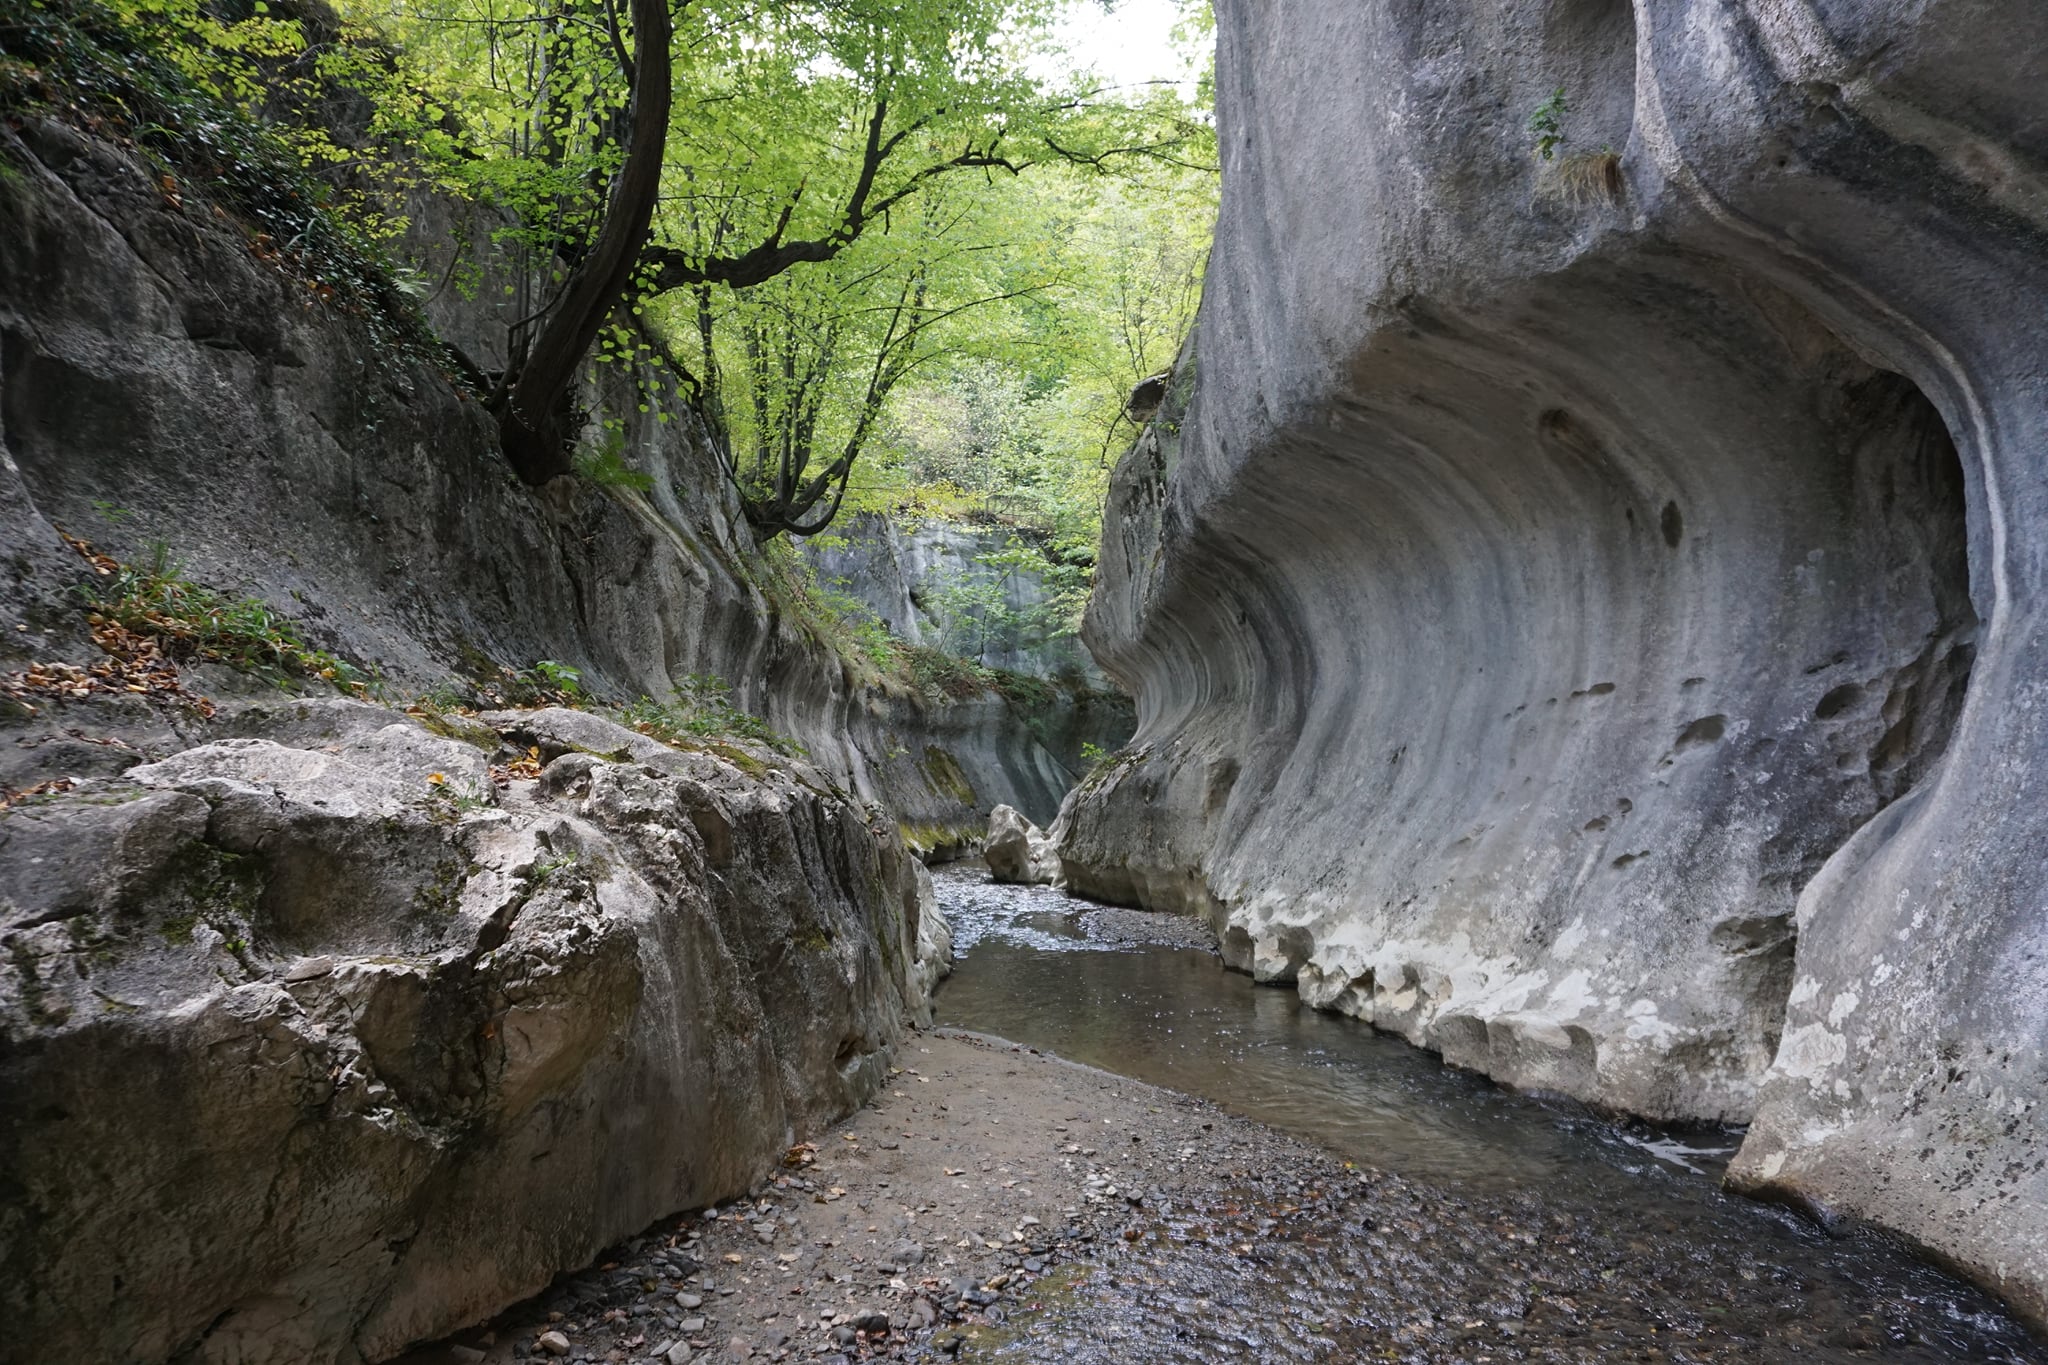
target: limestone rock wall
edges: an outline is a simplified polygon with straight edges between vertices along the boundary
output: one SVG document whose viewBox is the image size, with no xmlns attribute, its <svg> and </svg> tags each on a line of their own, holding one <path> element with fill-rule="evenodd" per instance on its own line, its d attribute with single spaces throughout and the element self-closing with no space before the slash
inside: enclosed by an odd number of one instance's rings
<svg viewBox="0 0 2048 1365">
<path fill-rule="evenodd" d="M 1087 641 L 1140 706 L 1132 754 L 1071 796 L 1057 831 L 1074 889 L 1209 915 L 1238 964 L 1500 1078 L 1657 1116 L 1753 1119 L 1735 1181 L 1896 1227 L 2048 1319 L 2048 1177 L 2040 1103 L 2048 1087 L 2048 708 L 2048 461 L 2040 318 L 2048 301 L 2048 163 L 2039 13 L 2016 0 L 1942 4 L 1657 0 L 1407 6 L 1218 4 L 1223 206 L 1198 334 L 1165 409 L 1116 472 Z M 1535 156 L 1529 116 L 1561 87 L 1568 105 L 1554 159 Z"/>
<path fill-rule="evenodd" d="M 488 420 L 440 368 L 263 260 L 196 188 L 168 199 L 128 150 L 59 122 L 0 123 L 0 677 L 35 663 L 103 665 L 80 594 L 98 574 L 59 537 L 62 528 L 133 564 L 164 556 L 201 584 L 253 597 L 369 671 L 395 703 L 440 682 L 547 659 L 576 667 L 598 697 L 662 696 L 684 674 L 715 672 L 808 757 L 714 740 L 685 753 L 578 711 L 447 720 L 438 734 L 383 706 L 298 701 L 222 667 L 186 666 L 182 681 L 218 713 L 160 694 L 0 699 L 0 1300 L 17 1350 L 50 1360 L 368 1362 L 490 1314 L 658 1217 L 745 1190 L 787 1146 L 863 1101 L 945 965 L 946 937 L 904 836 L 929 848 L 973 842 L 1023 774 L 1057 767 L 1009 707 L 951 707 L 856 675 L 778 594 L 684 402 L 659 423 L 615 377 L 586 400 L 628 416 L 627 461 L 653 478 L 646 492 L 567 479 L 534 493 L 509 476 Z M 546 774 L 484 775 L 537 755 Z M 468 304 L 436 301 L 452 328 Z"/>
<path fill-rule="evenodd" d="M 647 403 L 620 372 L 602 372 L 584 398 L 592 413 L 624 422 L 623 460 L 653 481 L 646 491 L 566 479 L 539 493 L 519 486 L 497 451 L 490 417 L 429 358 L 408 355 L 346 308 L 322 304 L 304 282 L 262 261 L 232 222 L 215 218 L 198 189 L 171 203 L 128 152 L 60 123 L 32 120 L 0 134 L 10 173 L 0 192 L 0 539 L 9 563 L 0 578 L 0 671 L 58 656 L 92 660 L 74 590 L 84 571 L 56 537 L 59 527 L 133 563 L 162 550 L 198 582 L 263 598 L 316 642 L 375 670 L 394 696 L 547 658 L 579 669 L 596 695 L 666 697 L 681 676 L 712 672 L 733 684 L 734 700 L 804 746 L 818 766 L 861 795 L 881 800 L 924 845 L 972 843 L 997 803 L 1053 804 L 1070 780 L 1021 715 L 994 698 L 961 709 L 857 673 L 788 609 L 719 469 L 703 427 L 671 380 L 641 375 L 666 400 Z M 495 276 L 471 297 L 454 288 L 448 241 L 488 241 L 490 222 L 450 221 L 446 204 L 417 205 L 421 275 L 442 283 L 426 305 L 435 326 L 484 367 L 502 363 L 504 327 Z M 50 773 L 0 758 L 0 781 L 23 787 Z"/>
<path fill-rule="evenodd" d="M 976 754 L 981 770 L 1001 772 L 1003 799 L 1039 822 L 1051 822 L 1064 795 L 1092 766 L 1086 750 L 1116 751 L 1130 738 L 1133 720 L 1130 700 L 1112 689 L 1078 640 L 1050 629 L 1053 592 L 1032 570 L 983 563 L 1013 546 L 1017 534 L 1005 529 L 926 521 L 904 526 L 878 513 L 845 518 L 829 534 L 802 542 L 802 552 L 825 589 L 854 599 L 909 645 L 945 651 L 1040 682 L 1020 689 L 957 702 L 938 717 L 952 733 L 943 741 L 947 752 Z M 976 624 L 975 609 L 999 605 L 999 616 L 986 632 Z M 1019 720 L 1035 744 L 1019 744 L 1013 734 Z"/>
</svg>

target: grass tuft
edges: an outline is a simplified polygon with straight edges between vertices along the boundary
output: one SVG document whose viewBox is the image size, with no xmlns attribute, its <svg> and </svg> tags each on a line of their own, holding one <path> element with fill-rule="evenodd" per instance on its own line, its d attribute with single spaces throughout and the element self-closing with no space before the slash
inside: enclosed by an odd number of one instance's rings
<svg viewBox="0 0 2048 1365">
<path fill-rule="evenodd" d="M 89 545 L 73 542 L 101 576 L 80 589 L 88 604 L 88 619 L 94 627 L 116 626 L 129 635 L 153 642 L 163 657 L 174 662 L 212 661 L 250 672 L 325 680 L 357 694 L 369 691 L 372 679 L 340 657 L 309 645 L 292 622 L 258 598 L 233 596 L 192 581 L 159 542 L 152 547 L 148 563 L 127 565 L 93 553 Z"/>
<path fill-rule="evenodd" d="M 1626 187 L 1621 170 L 1621 155 L 1610 147 L 1597 152 L 1579 153 L 1563 157 L 1557 162 L 1556 180 L 1560 193 L 1572 204 L 1587 204 L 1599 202 L 1618 203 L 1625 197 Z"/>
</svg>

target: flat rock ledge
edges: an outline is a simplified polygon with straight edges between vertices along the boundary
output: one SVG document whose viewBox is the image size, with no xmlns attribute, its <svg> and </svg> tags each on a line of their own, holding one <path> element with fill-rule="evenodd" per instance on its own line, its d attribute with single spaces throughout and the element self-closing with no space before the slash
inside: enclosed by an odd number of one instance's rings
<svg viewBox="0 0 2048 1365">
<path fill-rule="evenodd" d="M 929 989 L 951 954 L 926 875 L 885 820 L 800 764 L 674 749 L 578 711 L 503 713 L 429 728 L 380 706 L 325 700 L 268 708 L 258 733 L 206 743 L 0 812 L 0 1249 L 0 1302 L 12 1339 L 50 1360 L 333 1362 L 375 1361 L 501 1310 L 655 1218 L 745 1191 L 790 1147 L 874 1095 L 906 1026 L 929 1019 Z"/>
</svg>

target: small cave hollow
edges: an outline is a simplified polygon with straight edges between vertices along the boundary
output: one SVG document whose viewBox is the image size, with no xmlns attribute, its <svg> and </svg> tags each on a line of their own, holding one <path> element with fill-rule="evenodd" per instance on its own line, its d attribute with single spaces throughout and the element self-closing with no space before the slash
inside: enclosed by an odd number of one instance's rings
<svg viewBox="0 0 2048 1365">
<path fill-rule="evenodd" d="M 1564 140 L 1557 149 L 1562 157 L 1611 157 L 1625 150 L 1634 124 L 1636 79 L 1636 24 L 1632 0 L 1554 0 L 1544 8 L 1541 42 L 1546 80 L 1551 88 L 1564 88 L 1569 106 L 1563 121 Z"/>
<path fill-rule="evenodd" d="M 1870 744 L 1867 761 L 1880 809 L 1907 793 L 1935 765 L 1945 751 L 1968 690 L 1979 622 L 1969 590 L 1967 491 L 1960 453 L 1941 415 L 1921 390 L 1904 376 L 1881 372 L 1851 390 L 1848 401 L 1857 460 L 1855 510 L 1882 556 L 1883 583 L 1911 583 L 1910 591 L 1886 590 L 1881 604 L 1895 615 L 1887 643 L 1891 652 L 1862 681 L 1832 685 L 1815 703 L 1815 719 L 1851 725 L 1862 720 L 1879 727 Z"/>
</svg>

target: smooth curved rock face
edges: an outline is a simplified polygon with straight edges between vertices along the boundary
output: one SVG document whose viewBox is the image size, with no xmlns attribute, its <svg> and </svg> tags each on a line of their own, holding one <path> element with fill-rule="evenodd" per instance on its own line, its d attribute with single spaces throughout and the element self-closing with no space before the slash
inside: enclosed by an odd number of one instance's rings
<svg viewBox="0 0 2048 1365">
<path fill-rule="evenodd" d="M 927 992 L 950 954 L 925 873 L 864 810 L 792 769 L 749 776 L 712 756 L 671 751 L 591 716 L 548 711 L 498 718 L 550 762 L 541 781 L 494 787 L 479 748 L 435 736 L 382 708 L 335 702 L 276 708 L 261 727 L 279 738 L 225 738 L 0 814 L 0 1204 L 0 1301 L 16 1339 L 47 1360 L 334 1362 L 371 1361 L 489 1315 L 659 1216 L 741 1192 L 789 1146 L 870 1097 L 907 1020 L 930 1018 Z"/>
<path fill-rule="evenodd" d="M 1047 835 L 1015 809 L 1005 805 L 997 807 L 991 816 L 982 852 L 994 881 L 1007 883 L 1049 885 L 1056 881 L 1060 870 L 1059 856 Z"/>
<path fill-rule="evenodd" d="M 1088 642 L 1141 707 L 1133 750 L 1071 797 L 1057 830 L 1074 890 L 1209 914 L 1235 963 L 1503 1079 L 1660 1116 L 1755 1118 L 1736 1179 L 1879 1219 L 1978 1273 L 2039 1319 L 2048 1308 L 2048 1188 L 2040 1107 L 2048 1077 L 2048 420 L 2039 319 L 2048 313 L 2048 100 L 2034 6 L 1575 0 L 1526 7 L 1218 3 L 1223 206 L 1197 339 L 1160 414 L 1115 475 Z M 1570 105 L 1557 160 L 1533 156 L 1529 115 L 1561 86 Z"/>
</svg>

